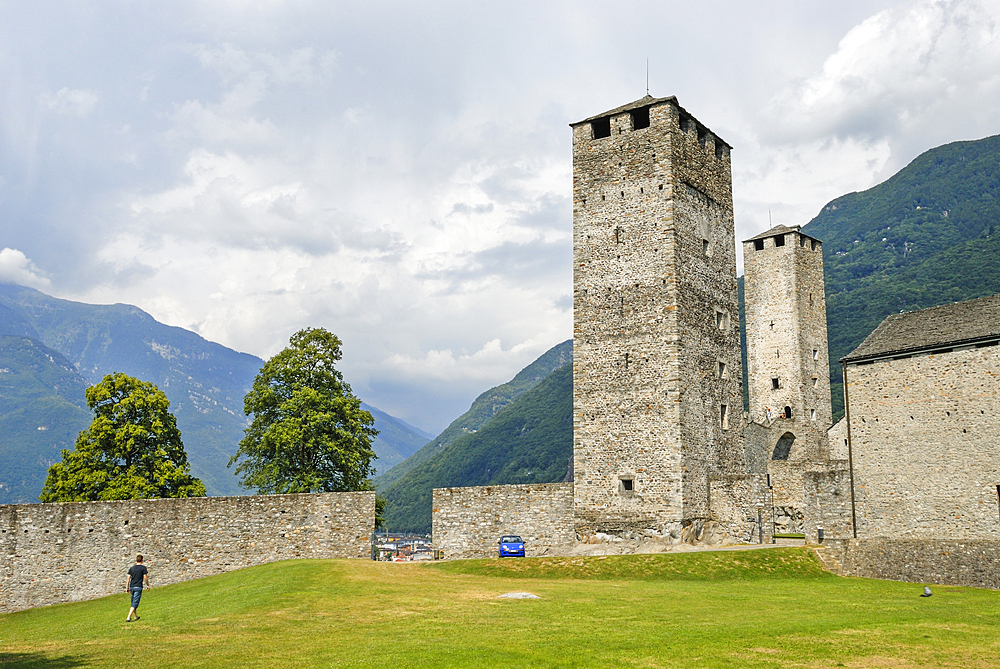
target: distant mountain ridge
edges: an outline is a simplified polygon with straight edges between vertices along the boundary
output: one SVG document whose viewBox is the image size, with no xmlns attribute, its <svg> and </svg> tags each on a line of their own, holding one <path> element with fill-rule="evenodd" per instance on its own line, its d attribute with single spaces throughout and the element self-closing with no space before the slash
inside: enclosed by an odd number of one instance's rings
<svg viewBox="0 0 1000 669">
<path fill-rule="evenodd" d="M 373 442 L 373 448 L 379 458 L 373 463 L 376 467 L 376 474 L 383 473 L 410 457 L 422 447 L 433 435 L 407 423 L 401 419 L 392 416 L 362 401 L 362 408 L 370 412 L 375 420 L 375 426 L 379 433 Z"/>
<path fill-rule="evenodd" d="M 84 391 L 87 385 L 68 359 L 35 339 L 13 335 L 0 335 L 0 503 L 35 501 L 41 490 L 44 474 L 63 448 L 72 448 L 78 433 L 88 425 L 92 417 L 86 405 Z"/>
<path fill-rule="evenodd" d="M 475 400 L 469 410 L 413 456 L 374 481 L 388 503 L 385 515 L 387 526 L 393 530 L 427 533 L 431 532 L 431 492 L 434 487 L 468 486 L 501 483 L 561 482 L 569 473 L 572 448 L 572 339 L 555 346 L 523 369 L 510 381 L 486 391 Z"/>
<path fill-rule="evenodd" d="M 87 427 L 92 417 L 84 402 L 83 389 L 116 370 L 156 384 L 166 393 L 177 418 L 194 475 L 202 479 L 211 495 L 245 494 L 227 463 L 243 435 L 246 419 L 243 413 L 243 399 L 263 361 L 254 355 L 236 352 L 187 330 L 159 323 L 145 312 L 131 305 L 90 305 L 51 297 L 34 289 L 0 283 L 0 362 L 0 368 L 11 370 L 0 374 L 0 493 L 0 503 L 36 501 L 48 466 L 59 457 L 60 448 L 71 448 L 79 431 Z M 405 458 L 426 442 L 427 435 L 372 407 L 377 429 L 383 430 L 372 446 L 387 464 L 376 462 L 382 471 Z"/>
<path fill-rule="evenodd" d="M 508 382 L 487 390 L 477 397 L 468 411 L 454 421 L 441 433 L 404 462 L 373 480 L 378 491 L 383 492 L 389 489 L 412 469 L 435 455 L 455 440 L 467 434 L 474 432 L 500 412 L 503 408 L 534 387 L 555 370 L 572 361 L 572 340 L 568 340 L 553 347 L 522 370 Z"/>
</svg>

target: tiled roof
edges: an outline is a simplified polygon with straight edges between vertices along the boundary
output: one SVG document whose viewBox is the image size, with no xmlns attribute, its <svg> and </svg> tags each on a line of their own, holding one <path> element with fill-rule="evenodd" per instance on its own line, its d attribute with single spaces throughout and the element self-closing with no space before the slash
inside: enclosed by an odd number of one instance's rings
<svg viewBox="0 0 1000 669">
<path fill-rule="evenodd" d="M 818 239 L 801 231 L 801 226 L 795 226 L 789 227 L 782 225 L 777 225 L 769 230 L 743 241 L 747 242 L 770 237 L 790 232 L 797 232 L 804 237 L 823 243 Z"/>
<path fill-rule="evenodd" d="M 888 316 L 854 351 L 842 358 L 842 362 L 854 362 L 870 358 L 917 352 L 922 350 L 970 344 L 986 340 L 1000 338 L 1000 294 L 986 297 Z"/>
</svg>

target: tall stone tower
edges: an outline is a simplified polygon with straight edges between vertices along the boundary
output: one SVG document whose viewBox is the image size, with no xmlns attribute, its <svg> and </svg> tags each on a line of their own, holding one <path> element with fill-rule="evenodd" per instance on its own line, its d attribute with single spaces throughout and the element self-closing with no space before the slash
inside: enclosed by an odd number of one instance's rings
<svg viewBox="0 0 1000 669">
<path fill-rule="evenodd" d="M 578 531 L 629 534 L 647 528 L 666 530 L 709 517 L 709 474 L 730 471 L 742 457 L 742 396 L 730 155 L 730 146 L 678 105 L 676 98 L 645 98 L 573 124 L 574 272 L 574 502 Z"/>
<path fill-rule="evenodd" d="M 751 420 L 770 425 L 776 434 L 770 455 L 772 460 L 824 460 L 829 458 L 826 431 L 831 426 L 831 409 L 822 242 L 803 233 L 798 226 L 790 228 L 781 225 L 743 242 L 749 389 Z"/>
</svg>

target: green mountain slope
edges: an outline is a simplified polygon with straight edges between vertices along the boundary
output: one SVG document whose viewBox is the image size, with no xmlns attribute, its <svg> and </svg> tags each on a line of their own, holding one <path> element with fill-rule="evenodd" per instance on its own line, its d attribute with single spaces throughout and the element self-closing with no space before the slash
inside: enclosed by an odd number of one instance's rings
<svg viewBox="0 0 1000 669">
<path fill-rule="evenodd" d="M 87 427 L 92 417 L 85 404 L 83 389 L 115 370 L 155 383 L 166 393 L 177 418 L 194 475 L 202 479 L 211 495 L 242 494 L 235 475 L 225 466 L 242 438 L 246 420 L 243 414 L 243 399 L 263 361 L 255 356 L 236 352 L 181 328 L 164 325 L 136 307 L 128 305 L 92 305 L 53 298 L 30 288 L 0 284 L 0 336 L 29 337 L 59 360 L 77 375 L 69 395 L 58 390 L 72 387 L 65 381 L 57 382 L 51 372 L 40 377 L 35 391 L 19 381 L 7 389 L 8 403 L 0 405 L 0 463 L 6 463 L 0 474 L 0 501 L 35 501 L 50 463 L 59 457 L 59 448 L 71 447 L 79 430 Z M 426 442 L 429 435 L 370 406 L 381 433 L 374 444 L 379 469 L 383 471 L 406 458 Z M 49 418 L 49 423 L 62 427 L 38 431 L 40 416 L 45 406 L 55 416 L 62 402 L 68 402 L 79 409 L 76 413 L 65 408 L 64 419 Z M 22 356 L 7 365 L 20 378 L 29 375 L 33 363 Z M 48 442 L 42 437 L 71 432 L 68 440 Z M 8 486 L 19 480 L 17 495 L 8 497 Z"/>
<path fill-rule="evenodd" d="M 153 383 L 165 391 L 177 418 L 194 475 L 202 479 L 211 494 L 238 494 L 240 490 L 236 478 L 226 466 L 246 423 L 242 411 L 243 397 L 261 364 L 260 359 L 208 341 L 193 332 L 159 323 L 145 312 L 131 305 L 91 305 L 53 298 L 38 291 L 4 284 L 0 289 L 0 304 L 11 310 L 33 329 L 32 336 L 64 355 L 90 385 L 107 374 L 119 371 Z"/>
<path fill-rule="evenodd" d="M 803 230 L 823 241 L 826 284 L 832 391 L 835 417 L 843 414 L 843 404 L 840 366 L 837 361 L 856 347 L 887 315 L 1000 292 L 1000 266 L 995 261 L 1000 243 L 995 236 L 1000 217 L 1000 135 L 979 140 L 950 143 L 923 153 L 890 179 L 864 192 L 847 194 L 830 202 Z"/>
<path fill-rule="evenodd" d="M 833 409 L 835 420 L 843 414 L 840 358 L 852 351 L 887 315 L 1000 293 L 1000 240 L 996 231 L 1000 221 L 1000 135 L 979 140 L 950 143 L 923 153 L 888 180 L 866 191 L 844 195 L 828 203 L 802 231 L 823 240 Z"/>
<path fill-rule="evenodd" d="M 433 488 L 498 484 L 543 483 L 563 481 L 568 476 L 572 447 L 572 364 L 566 364 L 549 375 L 532 389 L 507 406 L 477 431 L 460 437 L 412 469 L 384 494 L 387 500 L 386 522 L 391 531 L 431 532 L 431 500 Z"/>
<path fill-rule="evenodd" d="M 803 230 L 824 241 L 827 282 L 839 292 L 855 291 L 901 269 L 915 265 L 963 242 L 988 234 L 1000 220 L 1000 139 L 1000 135 L 976 141 L 955 142 L 925 152 L 888 180 L 864 192 L 845 195 L 830 202 Z"/>
<path fill-rule="evenodd" d="M 36 502 L 49 466 L 60 458 L 61 449 L 73 447 L 78 433 L 89 425 L 91 417 L 84 398 L 86 383 L 66 358 L 32 338 L 2 335 L 0 339 L 0 504 Z"/>
<path fill-rule="evenodd" d="M 406 460 L 374 480 L 377 489 L 381 492 L 387 491 L 415 467 L 434 456 L 460 437 L 476 431 L 509 404 L 534 387 L 555 370 L 572 361 L 572 340 L 568 340 L 555 346 L 519 372 L 511 381 L 486 391 L 475 400 L 468 411 L 450 424 L 443 432 Z"/>
</svg>

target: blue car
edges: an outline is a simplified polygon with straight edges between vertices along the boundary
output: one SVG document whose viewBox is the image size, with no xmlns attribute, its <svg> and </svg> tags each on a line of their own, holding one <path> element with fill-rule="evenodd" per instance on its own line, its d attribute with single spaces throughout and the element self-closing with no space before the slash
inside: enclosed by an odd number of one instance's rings
<svg viewBox="0 0 1000 669">
<path fill-rule="evenodd" d="M 525 557 L 524 543 L 521 537 L 516 535 L 503 535 L 499 542 L 499 558 L 510 557 Z"/>
</svg>

